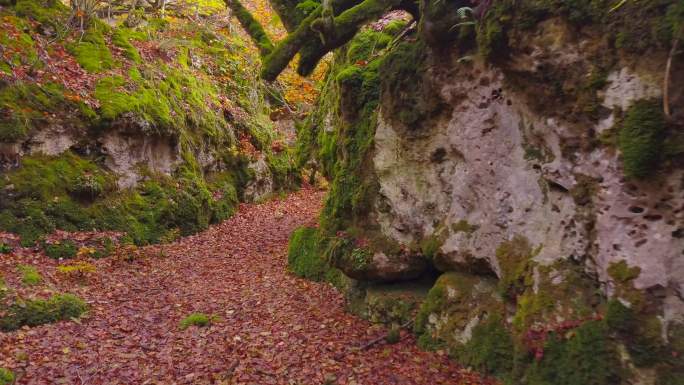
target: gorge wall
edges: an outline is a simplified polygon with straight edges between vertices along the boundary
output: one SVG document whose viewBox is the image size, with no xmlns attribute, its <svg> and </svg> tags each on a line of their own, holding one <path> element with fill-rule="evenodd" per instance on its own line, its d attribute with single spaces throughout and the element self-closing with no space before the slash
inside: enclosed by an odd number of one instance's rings
<svg viewBox="0 0 684 385">
<path fill-rule="evenodd" d="M 241 200 L 261 199 L 297 184 L 298 173 L 294 170 L 285 132 L 276 130 L 268 114 L 282 105 L 267 96 L 278 92 L 259 80 L 254 63 L 259 58 L 256 50 L 245 43 L 222 6 L 202 11 L 201 18 L 191 21 L 179 14 L 168 20 L 148 15 L 129 28 L 120 20 L 92 17 L 81 31 L 70 23 L 70 9 L 60 1 L 22 0 L 0 3 L 2 53 L 0 67 L 0 231 L 18 234 L 24 247 L 33 246 L 55 230 L 77 231 L 110 230 L 121 232 L 129 241 L 139 244 L 166 241 L 198 231 L 231 215 Z M 14 242 L 9 237 L 0 242 Z"/>
<path fill-rule="evenodd" d="M 464 25 L 457 10 L 464 2 L 421 2 L 422 18 L 413 29 L 406 20 L 383 21 L 359 33 L 353 41 L 337 53 L 318 107 L 300 132 L 299 161 L 320 169 L 332 182 L 318 229 L 301 229 L 291 238 L 290 265 L 294 272 L 313 279 L 327 279 L 347 293 L 351 309 L 375 321 L 399 324 L 414 322 L 414 331 L 423 347 L 445 349 L 461 362 L 515 384 L 680 384 L 684 375 L 684 136 L 682 129 L 684 118 L 684 56 L 669 51 L 684 14 L 684 4 L 670 0 L 629 4 L 615 10 L 606 2 L 485 2 L 484 16 Z"/>
</svg>

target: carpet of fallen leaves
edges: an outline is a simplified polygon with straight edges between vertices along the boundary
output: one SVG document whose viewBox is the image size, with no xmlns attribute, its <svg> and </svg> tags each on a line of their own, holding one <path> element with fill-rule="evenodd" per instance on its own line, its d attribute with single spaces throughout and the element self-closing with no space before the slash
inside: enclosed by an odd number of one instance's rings
<svg viewBox="0 0 684 385">
<path fill-rule="evenodd" d="M 36 252 L 0 256 L 0 270 L 11 287 L 19 287 L 14 267 L 20 263 L 37 265 L 46 282 L 33 295 L 55 292 L 71 292 L 82 296 L 91 306 L 90 312 L 78 322 L 63 322 L 0 334 L 0 367 L 9 367 L 17 373 L 21 384 L 315 384 L 334 383 L 342 385 L 399 384 L 490 384 L 474 373 L 459 367 L 443 354 L 421 351 L 410 334 L 404 332 L 401 342 L 391 345 L 381 342 L 363 350 L 355 349 L 385 334 L 384 330 L 345 312 L 343 296 L 327 284 L 307 281 L 289 274 L 286 269 L 287 238 L 297 226 L 315 223 L 323 192 L 306 188 L 283 199 L 258 204 L 243 204 L 234 217 L 197 235 L 183 238 L 172 244 L 143 248 L 142 257 L 131 262 L 122 262 L 112 257 L 93 261 L 98 271 L 82 284 L 61 281 L 54 271 L 56 262 Z M 179 330 L 179 321 L 192 312 L 214 314 L 220 318 L 208 327 Z"/>
</svg>

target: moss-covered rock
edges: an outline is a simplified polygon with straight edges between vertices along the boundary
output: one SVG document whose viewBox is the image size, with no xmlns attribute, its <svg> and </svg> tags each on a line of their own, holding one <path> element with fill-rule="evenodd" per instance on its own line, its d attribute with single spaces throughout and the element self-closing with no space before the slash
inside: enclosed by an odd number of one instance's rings
<svg viewBox="0 0 684 385">
<path fill-rule="evenodd" d="M 441 341 L 454 349 L 467 343 L 472 337 L 473 328 L 490 317 L 504 317 L 504 303 L 502 297 L 498 295 L 495 282 L 491 279 L 457 272 L 447 272 L 440 276 L 428 294 L 416 317 L 414 330 L 419 336 L 428 335 L 428 339 L 434 341 Z"/>
<path fill-rule="evenodd" d="M 382 114 L 383 118 L 394 124 L 395 129 L 409 137 L 424 136 L 428 133 L 420 129 L 429 127 L 428 123 L 432 121 L 448 108 L 437 92 L 435 87 L 427 77 L 428 61 L 427 48 L 424 42 L 419 40 L 415 42 L 401 42 L 384 56 L 380 65 L 381 92 Z"/>
<path fill-rule="evenodd" d="M 430 287 L 430 280 L 423 280 L 414 282 L 404 283 L 382 284 L 374 284 L 370 285 L 365 289 L 364 308 L 362 315 L 372 322 L 377 323 L 403 325 L 413 320 L 418 310 L 420 305 L 426 297 Z"/>
<path fill-rule="evenodd" d="M 48 121 L 44 112 L 48 111 L 73 110 L 77 106 L 64 98 L 64 89 L 59 85 L 52 83 L 48 83 L 41 85 L 30 83 L 18 82 L 4 87 L 0 87 L 0 142 L 15 142 L 26 138 L 29 133 L 45 125 Z"/>
<path fill-rule="evenodd" d="M 468 365 L 483 373 L 503 378 L 509 377 L 514 368 L 515 360 L 515 352 L 514 340 L 512 336 L 500 314 L 492 314 L 472 328 L 472 336 L 464 345 L 455 347 L 453 354 L 463 364 Z"/>
<path fill-rule="evenodd" d="M 318 229 L 309 227 L 299 227 L 292 235 L 289 242 L 288 255 L 288 267 L 295 275 L 317 281 L 323 280 L 329 267 L 321 251 L 321 241 Z"/>
</svg>

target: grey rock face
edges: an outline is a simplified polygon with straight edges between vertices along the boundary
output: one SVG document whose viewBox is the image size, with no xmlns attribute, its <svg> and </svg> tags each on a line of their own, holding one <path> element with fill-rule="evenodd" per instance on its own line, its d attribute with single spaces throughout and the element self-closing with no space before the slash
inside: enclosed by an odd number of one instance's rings
<svg viewBox="0 0 684 385">
<path fill-rule="evenodd" d="M 497 246 L 515 236 L 523 236 L 540 251 L 533 258 L 544 266 L 563 259 L 581 260 L 588 272 L 598 275 L 608 295 L 612 293 L 613 284 L 607 270 L 611 264 L 625 260 L 629 266 L 639 266 L 641 272 L 634 285 L 639 289 L 657 289 L 662 291 L 664 307 L 669 319 L 684 318 L 682 295 L 684 291 L 684 169 L 670 169 L 643 182 L 625 180 L 618 152 L 614 147 L 599 145 L 590 150 L 566 148 L 563 144 L 581 140 L 580 136 L 591 130 L 599 133 L 608 129 L 618 120 L 618 110 L 627 108 L 635 101 L 659 96 L 660 77 L 657 73 L 638 73 L 625 66 L 607 75 L 608 84 L 601 93 L 603 106 L 608 112 L 597 124 L 579 127 L 553 115 L 536 112 L 516 90 L 508 86 L 503 72 L 477 64 L 442 83 L 441 96 L 454 109 L 449 119 L 434 125 L 429 136 L 407 140 L 380 114 L 376 132 L 374 166 L 379 179 L 382 210 L 375 210 L 384 235 L 406 245 L 439 235 L 443 241 L 438 251 L 444 266 L 469 266 L 481 262 L 500 277 L 502 272 L 496 257 Z"/>
</svg>

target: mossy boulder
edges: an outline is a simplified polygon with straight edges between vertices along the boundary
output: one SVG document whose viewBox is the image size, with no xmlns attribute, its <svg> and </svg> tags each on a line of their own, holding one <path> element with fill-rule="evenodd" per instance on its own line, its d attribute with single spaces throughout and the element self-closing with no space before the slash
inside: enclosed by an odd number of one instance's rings
<svg viewBox="0 0 684 385">
<path fill-rule="evenodd" d="M 441 275 L 430 290 L 416 317 L 414 330 L 420 337 L 434 341 L 441 341 L 448 346 L 456 348 L 465 344 L 472 338 L 473 328 L 485 320 L 495 316 L 504 317 L 504 304 L 503 299 L 498 293 L 495 280 L 464 273 L 448 272 Z"/>
<path fill-rule="evenodd" d="M 360 236 L 356 237 L 346 234 L 331 238 L 326 251 L 327 258 L 331 265 L 339 269 L 353 279 L 376 282 L 385 282 L 404 281 L 416 279 L 427 270 L 428 264 L 425 259 L 405 248 L 399 247 L 380 234 L 373 237 Z"/>
<path fill-rule="evenodd" d="M 301 277 L 317 281 L 323 280 L 329 267 L 321 251 L 321 241 L 318 229 L 310 227 L 301 227 L 294 231 L 289 241 L 288 256 L 288 268 L 295 274 Z"/>
<path fill-rule="evenodd" d="M 364 307 L 362 315 L 372 322 L 377 323 L 401 325 L 405 324 L 413 320 L 422 302 L 424 301 L 431 286 L 431 282 L 428 278 L 413 282 L 384 284 L 372 284 L 365 288 Z"/>
</svg>

